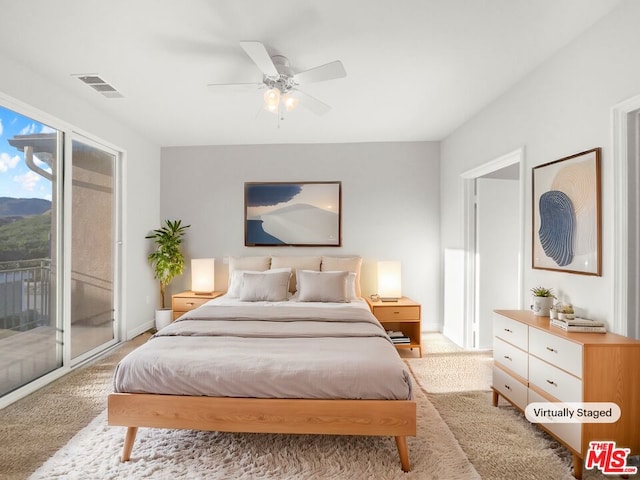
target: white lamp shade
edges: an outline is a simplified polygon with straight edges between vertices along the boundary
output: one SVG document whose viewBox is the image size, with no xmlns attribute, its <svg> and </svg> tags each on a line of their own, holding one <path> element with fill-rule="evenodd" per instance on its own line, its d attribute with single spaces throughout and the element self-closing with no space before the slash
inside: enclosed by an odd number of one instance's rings
<svg viewBox="0 0 640 480">
<path fill-rule="evenodd" d="M 380 261 L 378 264 L 378 294 L 381 299 L 398 299 L 402 296 L 401 289 L 401 263 L 396 261 Z"/>
<path fill-rule="evenodd" d="M 191 266 L 192 291 L 196 293 L 212 293 L 215 289 L 215 260 L 212 258 L 202 258 L 200 259 L 191 259 Z"/>
</svg>

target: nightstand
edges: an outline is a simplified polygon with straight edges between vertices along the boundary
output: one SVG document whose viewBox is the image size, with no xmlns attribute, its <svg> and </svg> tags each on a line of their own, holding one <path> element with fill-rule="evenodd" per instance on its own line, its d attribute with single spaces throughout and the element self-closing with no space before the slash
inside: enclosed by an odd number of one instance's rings
<svg viewBox="0 0 640 480">
<path fill-rule="evenodd" d="M 172 299 L 173 321 L 185 313 L 194 309 L 202 305 L 208 301 L 223 295 L 223 292 L 214 292 L 202 294 L 197 294 L 192 291 L 187 291 L 172 295 Z"/>
<path fill-rule="evenodd" d="M 385 330 L 401 331 L 410 338 L 410 344 L 395 344 L 396 348 L 401 349 L 406 348 L 410 349 L 417 348 L 420 356 L 422 356 L 421 341 L 421 305 L 405 296 L 394 302 L 373 301 L 368 295 L 365 299 L 373 314 L 379 321 Z"/>
</svg>

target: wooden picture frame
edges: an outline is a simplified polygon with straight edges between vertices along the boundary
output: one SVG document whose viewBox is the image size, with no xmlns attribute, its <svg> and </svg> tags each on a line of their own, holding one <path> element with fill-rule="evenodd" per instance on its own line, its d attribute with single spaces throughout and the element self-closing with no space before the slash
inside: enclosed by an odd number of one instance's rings
<svg viewBox="0 0 640 480">
<path fill-rule="evenodd" d="M 244 182 L 244 204 L 245 246 L 341 246 L 341 181 L 329 182 Z"/>
<path fill-rule="evenodd" d="M 601 276 L 602 255 L 601 250 L 601 148 L 595 148 L 532 168 L 532 268 L 573 273 L 586 275 Z"/>
</svg>

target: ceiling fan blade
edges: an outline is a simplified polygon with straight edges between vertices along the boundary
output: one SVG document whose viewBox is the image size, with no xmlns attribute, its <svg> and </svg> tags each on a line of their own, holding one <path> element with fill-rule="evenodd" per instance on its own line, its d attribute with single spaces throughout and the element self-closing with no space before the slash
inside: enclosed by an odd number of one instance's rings
<svg viewBox="0 0 640 480">
<path fill-rule="evenodd" d="M 303 92 L 301 90 L 295 89 L 293 95 L 299 100 L 299 104 L 316 114 L 320 116 L 324 115 L 331 110 L 331 106 L 324 103 L 314 97 Z"/>
<path fill-rule="evenodd" d="M 337 60 L 296 74 L 293 76 L 293 80 L 300 85 L 329 80 L 338 78 L 342 78 L 346 76 L 346 72 L 341 61 Z"/>
<path fill-rule="evenodd" d="M 260 89 L 266 85 L 263 83 L 257 83 L 216 83 L 208 84 L 207 87 L 217 88 L 218 87 L 226 88 L 248 89 Z"/>
<path fill-rule="evenodd" d="M 247 54 L 253 61 L 264 75 L 272 77 L 277 77 L 279 74 L 271 58 L 263 44 L 257 41 L 241 41 L 240 44 Z"/>
</svg>

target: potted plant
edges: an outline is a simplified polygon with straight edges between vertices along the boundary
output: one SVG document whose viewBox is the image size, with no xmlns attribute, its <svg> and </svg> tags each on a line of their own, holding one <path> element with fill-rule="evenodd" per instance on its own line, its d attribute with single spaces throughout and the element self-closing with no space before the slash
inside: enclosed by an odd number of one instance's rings
<svg viewBox="0 0 640 480">
<path fill-rule="evenodd" d="M 566 304 L 568 305 L 563 305 L 561 309 L 558 313 L 559 319 L 564 320 L 573 320 L 575 317 L 574 309 L 572 305 L 570 304 Z"/>
<path fill-rule="evenodd" d="M 553 289 L 539 286 L 531 289 L 532 297 L 532 303 L 531 307 L 535 316 L 549 316 L 551 307 L 553 306 L 553 302 L 556 298 Z"/>
<path fill-rule="evenodd" d="M 160 228 L 153 231 L 154 232 L 144 238 L 153 239 L 155 243 L 155 248 L 153 252 L 149 254 L 148 259 L 154 270 L 154 277 L 159 281 L 161 298 L 161 309 L 156 311 L 156 329 L 159 330 L 172 322 L 172 312 L 170 308 L 165 308 L 165 299 L 166 287 L 172 280 L 175 277 L 182 274 L 184 270 L 185 260 L 180 248 L 185 231 L 191 225 L 182 225 L 181 220 L 165 220 L 165 224 Z"/>
</svg>

